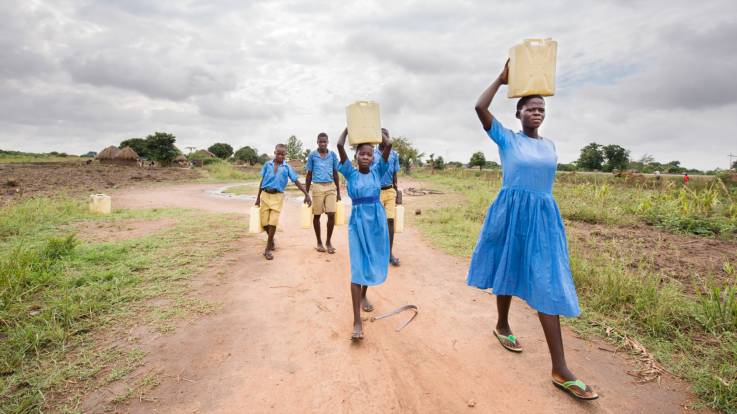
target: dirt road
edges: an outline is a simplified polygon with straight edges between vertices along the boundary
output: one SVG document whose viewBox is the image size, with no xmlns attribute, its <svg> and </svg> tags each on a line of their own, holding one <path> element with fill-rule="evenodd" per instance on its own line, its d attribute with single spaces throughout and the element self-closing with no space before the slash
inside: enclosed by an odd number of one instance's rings
<svg viewBox="0 0 737 414">
<path fill-rule="evenodd" d="M 278 249 L 272 262 L 262 259 L 263 237 L 244 235 L 231 252 L 193 283 L 197 296 L 223 303 L 219 312 L 179 325 L 173 334 L 159 336 L 143 328 L 133 333 L 134 342 L 149 352 L 145 366 L 134 374 L 134 378 L 154 371 L 160 384 L 140 399 L 134 399 L 127 405 L 110 405 L 117 384 L 88 396 L 84 411 L 101 412 L 108 410 L 138 413 L 354 412 L 377 413 L 398 412 L 617 413 L 679 413 L 689 398 L 684 383 L 664 376 L 660 384 L 639 385 L 625 372 L 635 367 L 625 356 L 598 349 L 603 344 L 581 340 L 566 330 L 564 341 L 572 370 L 596 389 L 602 398 L 592 403 L 578 403 L 550 384 L 548 351 L 535 313 L 520 300 L 513 303 L 511 325 L 526 346 L 522 355 L 504 351 L 490 333 L 496 318 L 493 296 L 464 285 L 467 262 L 432 249 L 412 227 L 397 237 L 396 253 L 402 260 L 401 268 L 392 268 L 386 284 L 368 291 L 378 315 L 405 303 L 419 306 L 419 316 L 399 334 L 393 330 L 404 315 L 365 324 L 366 339 L 358 345 L 350 342 L 351 319 L 346 227 L 338 227 L 333 241 L 339 252 L 334 256 L 315 252 L 313 231 L 298 228 L 298 200 L 286 204 L 276 241 Z M 216 199 L 205 192 L 215 186 L 189 184 L 146 190 L 125 190 L 114 195 L 116 207 L 137 208 L 172 206 L 247 213 L 252 201 Z M 407 197 L 408 211 L 412 211 L 414 199 Z"/>
</svg>

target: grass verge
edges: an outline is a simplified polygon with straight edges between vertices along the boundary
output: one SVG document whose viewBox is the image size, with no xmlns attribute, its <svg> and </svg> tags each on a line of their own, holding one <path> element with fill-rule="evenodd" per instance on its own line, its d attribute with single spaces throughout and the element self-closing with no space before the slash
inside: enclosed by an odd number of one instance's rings
<svg viewBox="0 0 737 414">
<path fill-rule="evenodd" d="M 625 337 L 637 338 L 665 368 L 690 382 L 701 404 L 731 413 L 737 412 L 737 345 L 737 273 L 734 268 L 737 257 L 723 264 L 724 271 L 731 276 L 731 281 L 720 284 L 709 282 L 699 288 L 695 294 L 688 294 L 678 282 L 663 276 L 646 263 L 633 257 L 621 246 L 621 254 L 603 255 L 596 252 L 596 245 L 570 240 L 571 265 L 583 311 L 581 317 L 565 321 L 581 334 L 599 334 L 622 347 Z M 418 227 L 432 244 L 455 255 L 469 257 L 477 239 L 485 212 L 500 186 L 500 181 L 435 175 L 422 177 L 444 188 L 462 194 L 468 202 L 459 205 L 427 211 L 417 221 Z M 619 195 L 619 210 L 609 204 L 597 206 L 597 199 L 613 200 L 606 194 L 596 194 L 596 186 L 585 184 L 577 188 L 558 188 L 556 192 L 563 216 L 574 220 L 591 221 L 616 225 L 640 219 L 625 196 Z M 619 335 L 606 336 L 613 328 Z"/>
<path fill-rule="evenodd" d="M 143 353 L 134 347 L 117 347 L 113 332 L 141 321 L 158 322 L 160 332 L 170 331 L 169 320 L 187 312 L 207 313 L 216 306 L 186 298 L 189 278 L 199 272 L 214 258 L 226 251 L 242 225 L 231 216 L 210 214 L 194 211 L 170 209 L 117 211 L 109 216 L 91 216 L 84 204 L 71 198 L 44 199 L 38 198 L 4 207 L 0 211 L 0 403 L 2 414 L 51 411 L 78 412 L 82 394 L 116 380 L 141 365 Z M 174 226 L 138 238 L 104 243 L 86 243 L 76 238 L 72 224 L 79 221 L 114 221 L 132 218 L 154 219 L 173 216 L 177 220 Z M 163 310 L 147 299 L 169 297 L 172 304 Z"/>
</svg>

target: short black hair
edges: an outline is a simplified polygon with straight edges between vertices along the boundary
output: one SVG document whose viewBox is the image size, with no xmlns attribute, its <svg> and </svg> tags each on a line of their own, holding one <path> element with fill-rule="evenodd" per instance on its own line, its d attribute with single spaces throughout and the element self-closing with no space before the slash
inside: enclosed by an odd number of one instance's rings
<svg viewBox="0 0 737 414">
<path fill-rule="evenodd" d="M 369 143 L 361 143 L 356 145 L 356 152 L 358 152 L 361 148 L 362 146 L 369 145 L 373 150 L 373 145 Z"/>
<path fill-rule="evenodd" d="M 519 99 L 516 105 L 516 112 L 515 116 L 518 117 L 520 116 L 520 112 L 524 105 L 530 101 L 531 99 L 538 98 L 544 101 L 544 99 L 542 95 L 527 95 L 529 96 L 524 96 Z"/>
<path fill-rule="evenodd" d="M 287 146 L 284 144 L 280 143 L 275 146 L 275 151 L 279 149 L 280 148 L 284 148 L 286 151 Z"/>
<path fill-rule="evenodd" d="M 320 132 L 317 136 L 318 139 L 322 137 L 328 138 L 328 135 L 324 132 Z"/>
</svg>

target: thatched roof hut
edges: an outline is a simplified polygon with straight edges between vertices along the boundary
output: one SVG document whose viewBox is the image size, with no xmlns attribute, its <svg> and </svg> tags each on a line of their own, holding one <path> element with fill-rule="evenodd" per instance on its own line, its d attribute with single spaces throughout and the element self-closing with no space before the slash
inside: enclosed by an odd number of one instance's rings
<svg viewBox="0 0 737 414">
<path fill-rule="evenodd" d="M 109 162 L 113 160 L 116 156 L 120 150 L 116 147 L 114 146 L 110 146 L 104 149 L 96 155 L 95 159 L 102 161 L 100 162 L 105 162 L 105 161 Z"/>
<path fill-rule="evenodd" d="M 177 162 L 186 162 L 188 161 L 186 157 L 182 154 L 179 154 L 178 156 L 174 158 L 174 161 Z"/>
<path fill-rule="evenodd" d="M 136 151 L 129 147 L 124 147 L 119 151 L 115 157 L 116 160 L 137 162 L 140 158 Z"/>
</svg>

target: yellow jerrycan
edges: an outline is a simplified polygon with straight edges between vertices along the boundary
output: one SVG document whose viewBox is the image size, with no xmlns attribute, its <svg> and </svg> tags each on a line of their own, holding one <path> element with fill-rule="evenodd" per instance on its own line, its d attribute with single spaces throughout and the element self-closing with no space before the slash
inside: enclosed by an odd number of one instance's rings
<svg viewBox="0 0 737 414">
<path fill-rule="evenodd" d="M 249 225 L 249 233 L 256 234 L 260 233 L 263 229 L 260 222 L 260 207 L 253 205 L 250 210 Z"/>
<path fill-rule="evenodd" d="M 396 207 L 395 216 L 396 214 L 394 226 L 395 233 L 402 233 L 404 229 L 405 210 L 403 205 L 397 205 Z"/>
<path fill-rule="evenodd" d="M 356 145 L 364 143 L 378 144 L 382 142 L 379 103 L 371 101 L 358 101 L 346 107 L 348 139 L 350 145 Z"/>
<path fill-rule="evenodd" d="M 526 39 L 521 43 L 511 48 L 509 55 L 508 97 L 512 98 L 533 95 L 552 96 L 555 92 L 555 83 L 557 42 L 549 38 L 544 39 Z"/>
<path fill-rule="evenodd" d="M 90 195 L 89 202 L 89 206 L 90 212 L 97 214 L 102 214 L 106 215 L 111 213 L 111 197 L 107 195 L 103 194 L 94 194 Z"/>
<path fill-rule="evenodd" d="M 313 214 L 312 213 L 312 207 L 305 203 L 303 203 L 301 207 L 300 214 L 300 228 L 307 229 L 312 227 Z"/>
<path fill-rule="evenodd" d="M 346 219 L 345 206 L 342 200 L 341 201 L 337 201 L 336 205 L 335 224 L 338 225 L 345 225 L 346 223 Z"/>
</svg>

